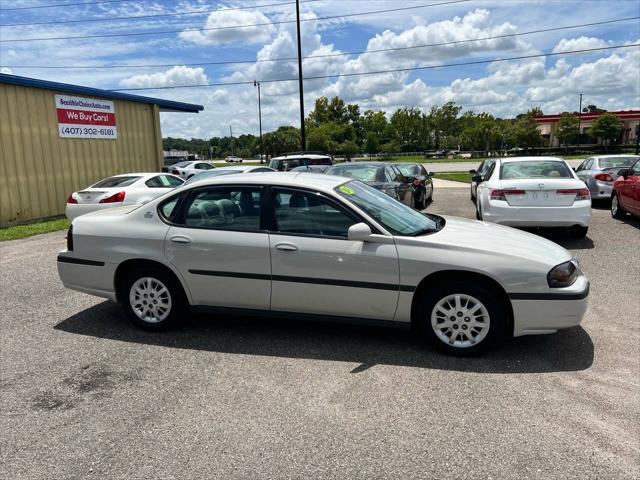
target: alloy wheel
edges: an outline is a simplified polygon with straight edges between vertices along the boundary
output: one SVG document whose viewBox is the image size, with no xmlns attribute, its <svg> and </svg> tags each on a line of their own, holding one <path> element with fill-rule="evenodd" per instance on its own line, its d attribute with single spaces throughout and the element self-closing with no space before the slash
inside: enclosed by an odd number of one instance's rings
<svg viewBox="0 0 640 480">
<path fill-rule="evenodd" d="M 438 339 L 450 346 L 463 349 L 471 347 L 480 343 L 487 337 L 490 327 L 490 317 L 487 309 L 481 301 L 469 295 L 461 293 L 455 293 L 442 298 L 434 305 L 431 314 L 431 325 Z"/>
<path fill-rule="evenodd" d="M 142 277 L 132 284 L 130 291 L 129 298 L 131 308 L 138 318 L 147 323 L 159 323 L 165 320 L 169 316 L 172 306 L 172 302 L 171 295 L 168 289 L 162 282 L 155 278 L 149 277 Z"/>
<path fill-rule="evenodd" d="M 614 217 L 618 215 L 619 206 L 618 199 L 617 195 L 613 195 L 611 202 L 611 211 Z"/>
</svg>

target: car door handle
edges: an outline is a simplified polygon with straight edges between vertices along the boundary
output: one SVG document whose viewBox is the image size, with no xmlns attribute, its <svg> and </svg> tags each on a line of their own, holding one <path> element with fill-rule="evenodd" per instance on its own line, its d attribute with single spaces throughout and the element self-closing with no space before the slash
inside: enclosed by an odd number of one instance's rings
<svg viewBox="0 0 640 480">
<path fill-rule="evenodd" d="M 280 251 L 287 253 L 293 253 L 297 251 L 298 251 L 298 247 L 292 244 L 288 243 L 279 243 L 275 245 L 275 248 Z"/>
<path fill-rule="evenodd" d="M 170 239 L 173 243 L 182 244 L 187 244 L 191 243 L 191 239 L 185 236 L 177 235 L 170 238 Z"/>
</svg>

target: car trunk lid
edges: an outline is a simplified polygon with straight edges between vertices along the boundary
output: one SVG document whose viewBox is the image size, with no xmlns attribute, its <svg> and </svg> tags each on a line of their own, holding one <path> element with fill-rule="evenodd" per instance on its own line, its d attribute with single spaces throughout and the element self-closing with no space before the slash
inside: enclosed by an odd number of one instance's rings
<svg viewBox="0 0 640 480">
<path fill-rule="evenodd" d="M 98 188 L 96 189 L 90 188 L 84 190 L 76 192 L 75 198 L 78 204 L 93 204 L 98 203 L 102 200 L 116 193 L 123 191 L 123 188 Z"/>
<path fill-rule="evenodd" d="M 529 206 L 533 207 L 544 206 L 572 206 L 580 188 L 584 188 L 584 184 L 580 185 L 575 179 L 534 179 L 532 180 L 523 180 L 516 182 L 502 181 L 501 195 L 507 202 L 511 206 Z M 495 189 L 492 193 L 492 197 L 495 198 L 499 195 Z"/>
</svg>

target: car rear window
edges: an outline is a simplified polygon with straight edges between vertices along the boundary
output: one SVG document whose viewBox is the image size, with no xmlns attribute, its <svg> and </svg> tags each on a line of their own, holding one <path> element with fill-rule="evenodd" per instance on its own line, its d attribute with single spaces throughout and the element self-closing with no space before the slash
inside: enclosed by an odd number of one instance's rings
<svg viewBox="0 0 640 480">
<path fill-rule="evenodd" d="M 621 156 L 617 157 L 599 158 L 599 165 L 601 169 L 614 168 L 622 168 L 631 166 L 637 159 L 638 157 Z"/>
<path fill-rule="evenodd" d="M 93 185 L 92 188 L 105 188 L 122 187 L 129 186 L 134 183 L 142 177 L 138 176 L 118 176 L 116 177 L 111 177 L 103 180 Z"/>
<path fill-rule="evenodd" d="M 420 175 L 420 173 L 419 166 L 415 165 L 399 165 L 398 167 L 402 174 L 407 177 L 415 176 Z"/>
<path fill-rule="evenodd" d="M 378 178 L 379 167 L 363 165 L 362 166 L 352 165 L 347 166 L 339 166 L 331 168 L 325 172 L 329 175 L 333 175 L 347 177 L 359 180 L 363 182 L 375 182 Z"/>
<path fill-rule="evenodd" d="M 500 172 L 500 179 L 506 180 L 523 179 L 550 178 L 573 178 L 571 172 L 565 163 L 561 161 L 554 161 L 535 160 L 531 161 L 522 161 L 510 162 L 502 164 Z"/>
</svg>

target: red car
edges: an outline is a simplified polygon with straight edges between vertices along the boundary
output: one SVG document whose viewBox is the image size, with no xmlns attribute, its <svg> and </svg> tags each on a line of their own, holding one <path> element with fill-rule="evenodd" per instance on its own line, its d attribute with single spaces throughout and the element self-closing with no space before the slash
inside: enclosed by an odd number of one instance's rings
<svg viewBox="0 0 640 480">
<path fill-rule="evenodd" d="M 640 159 L 628 168 L 624 168 L 618 171 L 619 177 L 614 181 L 611 201 L 611 213 L 614 218 L 621 219 L 628 213 L 640 218 Z"/>
</svg>

